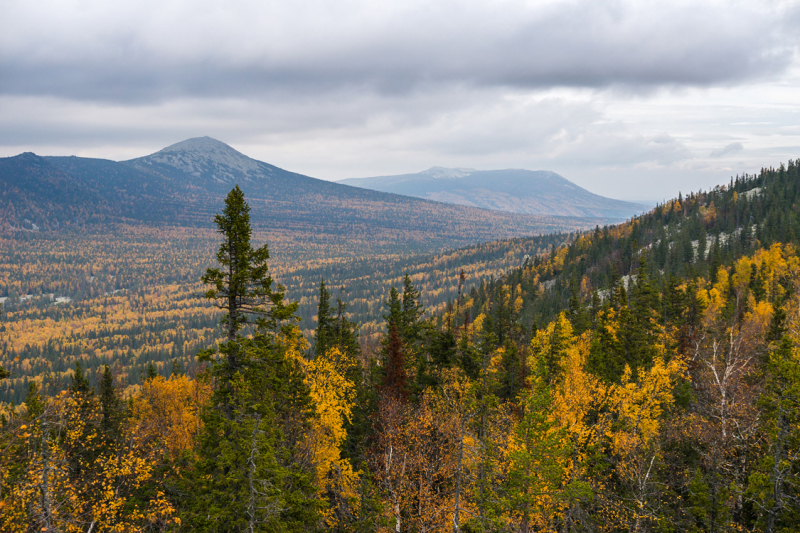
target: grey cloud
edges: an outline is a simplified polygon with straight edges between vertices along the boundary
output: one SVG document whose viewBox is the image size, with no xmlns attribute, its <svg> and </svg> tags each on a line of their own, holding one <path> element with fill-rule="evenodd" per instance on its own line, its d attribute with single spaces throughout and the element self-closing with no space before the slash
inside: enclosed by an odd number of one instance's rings
<svg viewBox="0 0 800 533">
<path fill-rule="evenodd" d="M 206 2 L 185 0 L 171 3 L 169 10 L 147 1 L 139 11 L 126 4 L 119 8 L 106 7 L 96 18 L 71 15 L 78 8 L 69 2 L 51 5 L 49 10 L 18 3 L 0 25 L 0 93 L 50 95 L 75 99 L 139 102 L 185 97 L 235 97 L 269 99 L 280 93 L 317 95 L 339 90 L 403 94 L 439 85 L 498 86 L 532 88 L 557 86 L 598 87 L 613 85 L 649 86 L 733 83 L 780 72 L 791 64 L 798 37 L 785 23 L 798 15 L 780 4 L 599 2 L 591 0 L 545 4 L 533 9 L 524 3 L 413 2 L 379 11 L 357 1 L 339 3 L 335 12 L 324 2 L 299 2 L 292 9 L 278 2 Z"/>
<path fill-rule="evenodd" d="M 727 145 L 720 149 L 712 151 L 709 156 L 713 158 L 718 158 L 737 153 L 741 152 L 745 149 L 741 142 L 735 142 Z"/>
</svg>

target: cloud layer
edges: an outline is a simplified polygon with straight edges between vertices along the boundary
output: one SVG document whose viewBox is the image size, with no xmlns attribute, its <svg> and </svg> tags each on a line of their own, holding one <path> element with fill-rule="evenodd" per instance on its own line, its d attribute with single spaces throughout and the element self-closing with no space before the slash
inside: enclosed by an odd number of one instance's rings
<svg viewBox="0 0 800 533">
<path fill-rule="evenodd" d="M 670 197 L 677 186 L 685 190 L 710 186 L 733 173 L 800 155 L 798 54 L 800 11 L 796 2 L 575 0 L 530 2 L 521 0 L 368 2 L 360 0 L 287 2 L 256 0 L 223 2 L 204 0 L 113 2 L 90 0 L 7 1 L 0 19 L 0 156 L 26 151 L 122 158 L 140 156 L 187 137 L 211 135 L 255 157 L 298 171 L 328 179 L 417 171 L 435 165 L 487 168 L 514 167 L 555 170 L 596 192 L 631 199 Z"/>
<path fill-rule="evenodd" d="M 777 74 L 789 65 L 798 40 L 792 7 L 776 3 L 708 2 L 641 2 L 584 0 L 548 3 L 513 1 L 484 2 L 444 1 L 418 1 L 378 4 L 366 1 L 241 1 L 227 2 L 196 0 L 128 2 L 46 0 L 38 2 L 12 2 L 1 21 L 0 92 L 115 101 L 137 101 L 181 97 L 251 97 L 284 91 L 318 94 L 342 88 L 400 94 L 438 84 L 537 88 L 554 86 L 599 87 L 617 84 L 648 87 L 664 85 L 709 85 Z"/>
</svg>

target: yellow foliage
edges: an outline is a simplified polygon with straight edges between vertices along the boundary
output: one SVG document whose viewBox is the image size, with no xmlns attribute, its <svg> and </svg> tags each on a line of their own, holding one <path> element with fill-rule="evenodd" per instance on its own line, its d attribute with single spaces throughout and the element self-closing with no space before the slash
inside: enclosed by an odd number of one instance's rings
<svg viewBox="0 0 800 533">
<path fill-rule="evenodd" d="M 99 411 L 90 404 L 87 411 L 82 399 L 60 394 L 54 398 L 46 399 L 44 413 L 36 419 L 29 433 L 30 452 L 25 463 L 16 465 L 23 469 L 21 476 L 12 486 L 6 485 L 8 472 L 0 467 L 0 487 L 4 499 L 0 508 L 0 532 L 28 532 L 32 525 L 43 524 L 46 516 L 51 525 L 48 531 L 83 532 L 82 524 L 93 523 L 96 531 L 124 532 L 142 530 L 143 526 L 157 523 L 167 525 L 178 522 L 174 509 L 161 489 L 161 481 L 156 477 L 158 461 L 156 448 L 138 438 L 135 425 L 122 426 L 120 437 L 112 443 L 105 443 L 98 423 Z M 145 502 L 133 497 L 131 492 L 145 485 L 155 488 L 155 493 Z M 99 454 L 88 463 L 81 455 L 81 450 L 93 450 Z M 81 477 L 74 477 L 71 465 L 76 463 L 81 472 Z M 16 431 L 26 431 L 21 424 Z"/>
<path fill-rule="evenodd" d="M 717 282 L 709 289 L 698 290 L 698 296 L 701 301 L 706 307 L 705 317 L 709 322 L 716 319 L 726 304 L 730 281 L 728 271 L 721 266 L 717 274 Z"/>
<path fill-rule="evenodd" d="M 201 425 L 200 410 L 210 395 L 210 386 L 206 383 L 199 382 L 188 377 L 174 375 L 167 379 L 161 376 L 145 381 L 141 388 L 140 394 L 133 398 L 131 421 L 135 429 L 134 434 L 139 443 L 150 442 L 161 449 L 163 454 L 176 460 L 180 455 L 193 449 L 196 441 L 196 437 Z"/>
<path fill-rule="evenodd" d="M 665 407 L 673 401 L 672 393 L 675 379 L 685 370 L 686 364 L 677 357 L 666 363 L 660 358 L 655 358 L 653 365 L 649 370 L 640 369 L 638 382 L 632 381 L 630 368 L 626 366 L 620 386 L 613 388 L 612 412 L 620 424 L 620 429 L 612 434 L 612 442 L 615 450 L 619 453 L 650 443 L 657 437 L 660 427 L 661 416 Z"/>
<path fill-rule="evenodd" d="M 579 338 L 574 338 L 566 350 L 566 356 L 562 364 L 563 378 L 556 389 L 554 395 L 554 412 L 560 427 L 566 429 L 574 441 L 584 443 L 592 442 L 596 437 L 596 427 L 587 425 L 586 417 L 589 412 L 599 406 L 604 402 L 608 392 L 605 384 L 584 370 L 589 350 L 589 344 L 587 335 Z"/>
<path fill-rule="evenodd" d="M 333 488 L 348 498 L 355 497 L 359 477 L 348 460 L 341 457 L 341 448 L 347 436 L 345 425 L 350 419 L 355 401 L 355 384 L 345 376 L 345 369 L 342 363 L 345 355 L 337 348 L 332 348 L 327 352 L 310 361 L 303 361 L 305 369 L 305 378 L 317 416 L 313 419 L 311 428 L 306 437 L 306 446 L 313 458 L 316 469 L 316 483 L 321 495 Z"/>
<path fill-rule="evenodd" d="M 473 328 L 474 334 L 478 334 L 481 332 L 484 320 L 485 320 L 485 315 L 484 313 L 480 313 L 475 319 L 473 322 Z"/>
<path fill-rule="evenodd" d="M 620 385 L 613 388 L 609 415 L 614 422 L 609 433 L 612 453 L 617 457 L 616 470 L 618 478 L 629 489 L 631 496 L 631 503 L 617 502 L 618 510 L 614 514 L 621 523 L 637 524 L 643 519 L 652 518 L 649 506 L 655 497 L 652 488 L 655 482 L 654 466 L 661 456 L 661 443 L 660 434 L 664 412 L 672 403 L 675 380 L 687 369 L 685 363 L 677 357 L 666 363 L 658 356 L 649 370 L 639 369 L 639 381 L 633 382 L 631 369 L 626 366 Z"/>
</svg>

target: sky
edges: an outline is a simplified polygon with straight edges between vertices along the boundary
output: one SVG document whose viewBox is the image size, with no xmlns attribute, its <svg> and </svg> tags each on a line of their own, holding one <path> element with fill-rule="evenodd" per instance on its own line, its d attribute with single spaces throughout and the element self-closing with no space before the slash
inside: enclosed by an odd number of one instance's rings
<svg viewBox="0 0 800 533">
<path fill-rule="evenodd" d="M 328 180 L 418 172 L 433 166 L 553 170 L 591 191 L 615 198 L 652 202 L 727 182 L 732 177 L 800 157 L 800 2 L 762 1 L 492 0 L 475 1 L 259 0 L 115 0 L 3 0 L 0 15 L 0 158 L 31 151 L 41 155 L 74 155 L 122 160 L 146 155 L 186 138 L 209 135 L 250 156 L 293 171 Z"/>
</svg>

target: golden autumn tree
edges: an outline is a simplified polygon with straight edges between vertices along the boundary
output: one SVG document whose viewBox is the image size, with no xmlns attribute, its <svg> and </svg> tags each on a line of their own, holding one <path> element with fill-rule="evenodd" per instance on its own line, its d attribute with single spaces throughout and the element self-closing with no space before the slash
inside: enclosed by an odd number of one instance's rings
<svg viewBox="0 0 800 533">
<path fill-rule="evenodd" d="M 641 532 L 657 524 L 658 491 L 661 480 L 659 476 L 662 456 L 661 445 L 661 435 L 662 419 L 673 400 L 673 391 L 676 380 L 685 370 L 685 363 L 677 357 L 666 364 L 661 358 L 656 358 L 651 368 L 640 370 L 638 381 L 632 381 L 630 368 L 626 366 L 620 386 L 614 386 L 611 393 L 609 415 L 612 420 L 608 434 L 615 463 L 615 472 L 623 487 L 626 498 L 620 499 L 621 506 L 619 516 L 631 532 Z"/>
<path fill-rule="evenodd" d="M 316 414 L 305 437 L 305 446 L 315 466 L 316 474 L 316 483 L 320 497 L 328 499 L 329 507 L 325 513 L 324 520 L 329 527 L 333 527 L 342 520 L 350 520 L 359 513 L 357 494 L 359 478 L 349 460 L 343 457 L 342 448 L 347 437 L 346 426 L 351 418 L 355 400 L 355 385 L 346 375 L 348 369 L 344 362 L 343 353 L 335 347 L 309 361 L 304 361 L 305 379 Z"/>
<path fill-rule="evenodd" d="M 561 497 L 562 513 L 560 519 L 565 529 L 577 527 L 591 522 L 589 502 L 591 496 L 601 490 L 600 480 L 593 478 L 589 472 L 590 458 L 604 435 L 608 425 L 603 418 L 591 415 L 601 412 L 608 406 L 609 387 L 586 369 L 590 351 L 590 342 L 586 333 L 579 337 L 569 336 L 563 340 L 563 357 L 560 362 L 560 377 L 552 383 L 552 417 L 556 424 L 553 428 L 563 433 L 565 441 L 560 447 L 570 451 L 565 459 L 562 484 L 564 491 Z"/>
<path fill-rule="evenodd" d="M 200 411 L 210 395 L 210 387 L 208 383 L 191 379 L 184 375 L 173 375 L 168 378 L 157 376 L 143 382 L 140 393 L 132 399 L 131 422 L 135 436 L 140 442 L 151 446 L 167 459 L 176 460 L 183 454 L 192 451 L 196 444 L 197 434 L 201 426 Z"/>
<path fill-rule="evenodd" d="M 88 530 L 122 532 L 153 527 L 158 529 L 179 523 L 172 505 L 165 496 L 162 477 L 156 472 L 158 462 L 153 448 L 137 440 L 133 426 L 124 425 L 115 439 L 109 440 L 102 430 L 97 402 L 81 406 L 81 399 L 64 391 L 52 398 L 43 397 L 32 387 L 27 404 L 28 414 L 21 418 L 13 433 L 15 444 L 11 449 L 24 455 L 22 460 L 18 455 L 15 466 L 3 481 L 11 483 L 11 489 L 3 491 L 0 521 L 3 531 L 55 531 L 83 532 Z"/>
</svg>

